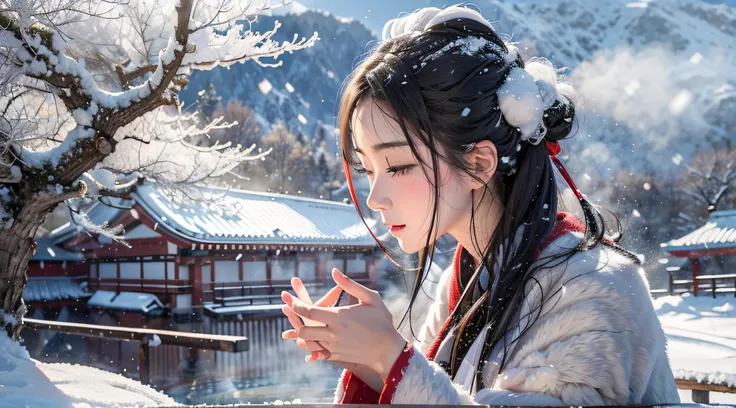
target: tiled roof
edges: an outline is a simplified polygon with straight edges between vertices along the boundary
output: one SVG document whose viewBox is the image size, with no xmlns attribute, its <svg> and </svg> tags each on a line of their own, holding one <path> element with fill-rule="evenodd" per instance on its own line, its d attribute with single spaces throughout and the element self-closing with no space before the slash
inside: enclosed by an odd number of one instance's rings
<svg viewBox="0 0 736 408">
<path fill-rule="evenodd" d="M 216 244 L 308 244 L 375 247 L 375 243 L 353 206 L 338 202 L 248 191 L 210 188 L 200 190 L 203 197 L 211 200 L 199 201 L 176 202 L 155 183 L 147 183 L 139 186 L 132 197 L 162 229 L 193 242 Z"/>
<path fill-rule="evenodd" d="M 134 311 L 143 313 L 147 313 L 152 310 L 156 309 L 163 308 L 163 305 L 156 295 L 148 293 L 126 292 L 117 293 L 113 291 L 97 290 L 89 300 L 87 305 L 91 307 L 119 310 Z"/>
<path fill-rule="evenodd" d="M 85 291 L 83 284 L 73 278 L 67 277 L 29 277 L 27 284 L 23 291 L 22 296 L 25 302 L 36 302 L 66 299 L 77 299 L 90 297 L 92 295 Z"/>
<path fill-rule="evenodd" d="M 686 235 L 680 238 L 661 244 L 662 249 L 668 252 L 693 251 L 700 250 L 711 250 L 729 248 L 736 248 L 736 210 L 728 210 L 726 211 L 716 211 L 711 213 L 705 225 Z"/>
<path fill-rule="evenodd" d="M 51 236 L 45 236 L 36 240 L 37 244 L 36 252 L 32 258 L 32 261 L 61 262 L 67 261 L 70 262 L 80 262 L 84 260 L 83 254 L 81 253 L 69 251 L 54 244 L 54 241 Z"/>
</svg>

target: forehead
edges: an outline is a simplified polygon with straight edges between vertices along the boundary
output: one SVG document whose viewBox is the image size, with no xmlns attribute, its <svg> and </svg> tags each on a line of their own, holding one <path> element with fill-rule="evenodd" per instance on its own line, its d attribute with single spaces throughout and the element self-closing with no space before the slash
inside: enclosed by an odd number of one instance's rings
<svg viewBox="0 0 736 408">
<path fill-rule="evenodd" d="M 360 100 L 353 113 L 352 124 L 353 146 L 359 148 L 365 152 L 370 150 L 368 147 L 376 144 L 403 141 L 407 140 L 399 125 L 393 118 L 386 113 L 389 110 L 380 106 L 370 98 L 367 97 Z"/>
</svg>

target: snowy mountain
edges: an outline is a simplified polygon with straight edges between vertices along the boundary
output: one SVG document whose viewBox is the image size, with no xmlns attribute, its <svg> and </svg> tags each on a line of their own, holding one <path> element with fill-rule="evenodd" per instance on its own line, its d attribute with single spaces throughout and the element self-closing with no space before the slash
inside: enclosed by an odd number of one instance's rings
<svg viewBox="0 0 736 408">
<path fill-rule="evenodd" d="M 736 141 L 736 69 L 736 10 L 723 4 L 715 5 L 698 0 L 666 0 L 651 2 L 565 0 L 550 2 L 534 0 L 479 0 L 474 3 L 508 40 L 518 42 L 525 57 L 545 56 L 559 66 L 584 97 L 585 103 L 580 111 L 581 127 L 574 141 L 568 143 L 568 150 L 585 159 L 606 164 L 596 171 L 580 160 L 592 181 L 606 177 L 622 168 L 659 172 L 672 171 L 695 152 L 727 139 Z M 277 12 L 284 15 L 260 17 L 254 28 L 260 30 L 271 29 L 275 18 L 283 24 L 277 35 L 282 39 L 291 39 L 292 34 L 308 35 L 318 30 L 321 39 L 315 47 L 283 58 L 284 66 L 275 70 L 247 63 L 208 73 L 195 73 L 182 96 L 185 101 L 194 102 L 197 92 L 212 82 L 223 102 L 233 99 L 254 108 L 268 124 L 284 118 L 291 127 L 311 135 L 317 120 L 333 126 L 337 97 L 342 82 L 359 56 L 369 49 L 374 33 L 355 20 L 336 17 L 326 12 L 306 11 L 301 4 Z M 429 4 L 444 6 L 445 1 L 435 0 Z"/>
<path fill-rule="evenodd" d="M 653 2 L 562 0 L 547 2 L 536 0 L 478 0 L 474 3 L 507 40 L 515 42 L 526 58 L 541 56 L 549 58 L 583 95 L 584 103 L 578 110 L 580 127 L 575 137 L 564 144 L 563 160 L 570 154 L 576 159 L 566 161 L 582 191 L 597 191 L 596 198 L 609 203 L 619 201 L 608 196 L 606 180 L 625 169 L 657 175 L 679 173 L 694 153 L 736 140 L 736 46 L 736 10 L 723 4 L 710 4 L 700 0 L 664 0 Z M 283 58 L 284 66 L 278 69 L 262 68 L 254 64 L 241 64 L 225 69 L 194 74 L 183 95 L 185 101 L 194 102 L 197 92 L 213 82 L 224 102 L 233 99 L 256 110 L 265 124 L 284 118 L 291 127 L 311 136 L 318 120 L 329 126 L 335 123 L 336 100 L 342 82 L 356 61 L 375 41 L 374 33 L 355 20 L 336 17 L 326 12 L 306 11 L 302 5 L 294 5 L 274 17 L 261 16 L 255 30 L 271 29 L 276 18 L 283 24 L 278 33 L 280 39 L 291 39 L 292 34 L 308 35 L 317 30 L 321 38 L 315 47 Z M 443 0 L 429 0 L 430 5 L 445 6 Z M 405 5 L 413 10 L 416 3 Z"/>
<path fill-rule="evenodd" d="M 557 67 L 566 67 L 563 72 L 583 96 L 585 103 L 581 111 L 581 127 L 574 141 L 567 143 L 569 150 L 588 160 L 577 161 L 590 173 L 590 163 L 602 163 L 597 174 L 588 174 L 592 180 L 604 178 L 623 168 L 660 173 L 674 170 L 673 166 L 687 160 L 693 152 L 727 140 L 736 141 L 736 70 L 732 69 L 736 59 L 736 10 L 723 5 L 713 5 L 697 0 L 666 0 L 651 2 L 565 0 L 552 2 L 529 0 L 500 1 L 482 0 L 473 2 L 507 39 L 518 43 L 525 57 L 542 56 L 549 58 Z M 434 0 L 433 5 L 440 6 L 445 2 Z"/>
<path fill-rule="evenodd" d="M 342 81 L 350 72 L 357 57 L 365 50 L 368 43 L 375 40 L 371 32 L 363 25 L 353 20 L 331 16 L 328 12 L 305 11 L 297 5 L 290 5 L 288 9 L 276 11 L 282 15 L 260 16 L 253 26 L 253 31 L 273 30 L 275 20 L 282 24 L 275 37 L 280 41 L 292 40 L 294 35 L 308 36 L 317 31 L 320 39 L 314 47 L 301 51 L 297 54 L 282 56 L 283 65 L 278 68 L 264 68 L 254 63 L 238 64 L 226 69 L 217 69 L 210 72 L 195 72 L 181 96 L 187 105 L 196 101 L 198 92 L 208 87 L 210 82 L 214 85 L 218 96 L 222 98 L 222 103 L 233 100 L 252 108 L 260 115 L 267 129 L 278 120 L 285 120 L 293 131 L 302 131 L 311 138 L 318 120 L 329 126 L 335 126 L 336 101 Z"/>
</svg>

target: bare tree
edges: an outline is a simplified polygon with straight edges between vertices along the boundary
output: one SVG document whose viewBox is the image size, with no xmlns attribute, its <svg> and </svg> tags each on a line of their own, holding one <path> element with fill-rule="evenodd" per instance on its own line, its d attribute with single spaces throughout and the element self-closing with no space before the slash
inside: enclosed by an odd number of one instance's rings
<svg viewBox="0 0 736 408">
<path fill-rule="evenodd" d="M 238 123 L 226 129 L 222 129 L 212 132 L 211 139 L 221 143 L 225 143 L 229 142 L 235 145 L 239 145 L 247 147 L 260 143 L 263 135 L 263 131 L 259 123 L 255 112 L 250 108 L 242 105 L 234 101 L 230 101 L 224 106 L 220 105 L 213 111 L 213 117 L 217 118 L 222 117 L 227 123 Z"/>
<path fill-rule="evenodd" d="M 705 217 L 709 213 L 718 209 L 724 204 L 728 205 L 729 200 L 736 198 L 736 167 L 734 163 L 736 159 L 736 149 L 730 147 L 701 153 L 695 156 L 690 164 L 686 165 L 687 172 L 683 178 L 683 191 L 695 201 L 697 205 L 705 209 L 702 213 Z"/>
<path fill-rule="evenodd" d="M 263 145 L 271 151 L 264 164 L 268 173 L 268 177 L 272 180 L 271 184 L 273 188 L 283 191 L 289 172 L 290 157 L 296 145 L 301 145 L 294 134 L 290 132 L 284 121 L 280 121 L 272 126 L 271 132 L 267 137 L 263 139 Z"/>
<path fill-rule="evenodd" d="M 273 6 L 270 0 L 182 0 L 163 2 L 155 0 L 0 0 L 0 152 L 0 313 L 0 324 L 11 337 L 17 338 L 25 311 L 21 296 L 27 280 L 25 272 L 36 247 L 32 239 L 45 217 L 60 202 L 73 198 L 108 195 L 125 197 L 143 177 L 178 189 L 225 173 L 245 160 L 261 157 L 247 149 L 231 147 L 228 143 L 196 146 L 190 141 L 212 131 L 233 126 L 218 118 L 209 123 L 201 123 L 199 115 L 183 113 L 176 92 L 185 87 L 190 72 L 249 61 L 275 68 L 277 56 L 314 45 L 318 35 L 281 43 L 272 39 L 280 24 L 263 33 L 253 33 L 239 22 L 252 22 L 260 12 Z M 116 182 L 106 170 L 122 173 Z"/>
</svg>

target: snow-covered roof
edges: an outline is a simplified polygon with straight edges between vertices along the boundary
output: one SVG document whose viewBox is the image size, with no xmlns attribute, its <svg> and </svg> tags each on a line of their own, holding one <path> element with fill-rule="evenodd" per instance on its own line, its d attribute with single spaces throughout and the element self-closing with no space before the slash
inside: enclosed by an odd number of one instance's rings
<svg viewBox="0 0 736 408">
<path fill-rule="evenodd" d="M 84 260 L 84 255 L 81 253 L 69 251 L 59 246 L 55 245 L 50 235 L 48 236 L 42 237 L 36 240 L 37 244 L 36 252 L 31 260 L 34 261 L 59 262 L 69 261 L 72 262 L 80 262 Z"/>
<path fill-rule="evenodd" d="M 705 225 L 686 235 L 680 238 L 661 244 L 662 249 L 668 252 L 693 251 L 712 250 L 730 248 L 736 248 L 736 210 L 728 210 L 724 211 L 715 211 L 711 213 Z"/>
<path fill-rule="evenodd" d="M 163 304 L 155 295 L 147 293 L 127 292 L 121 292 L 118 294 L 113 291 L 98 290 L 89 300 L 87 305 L 91 307 L 95 307 L 107 309 L 131 311 L 140 312 L 145 314 L 155 309 L 163 308 Z"/>
<path fill-rule="evenodd" d="M 145 183 L 132 195 L 135 200 L 157 224 L 158 228 L 196 243 L 222 244 L 306 244 L 375 247 L 375 243 L 352 205 L 337 202 L 285 195 L 238 190 L 229 190 L 214 188 L 203 188 L 201 192 L 206 201 L 176 202 L 155 183 Z"/>
<path fill-rule="evenodd" d="M 26 286 L 23 291 L 22 296 L 25 302 L 36 302 L 67 299 L 78 299 L 90 297 L 92 295 L 85 291 L 86 284 L 79 281 L 71 277 L 29 277 Z"/>
</svg>

